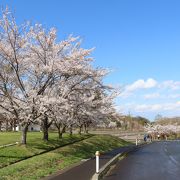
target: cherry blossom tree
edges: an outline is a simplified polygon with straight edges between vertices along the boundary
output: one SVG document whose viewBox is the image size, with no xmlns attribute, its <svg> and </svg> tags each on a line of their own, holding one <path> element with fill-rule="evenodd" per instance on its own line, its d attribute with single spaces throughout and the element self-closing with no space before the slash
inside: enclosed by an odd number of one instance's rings
<svg viewBox="0 0 180 180">
<path fill-rule="evenodd" d="M 155 140 L 158 134 L 159 135 L 163 136 L 167 139 L 168 136 L 172 134 L 175 134 L 180 133 L 180 126 L 176 124 L 167 125 L 153 124 L 147 124 L 144 129 L 145 129 L 146 132 L 152 135 Z"/>
<path fill-rule="evenodd" d="M 60 139 L 65 128 L 69 127 L 72 133 L 72 126 L 75 125 L 82 128 L 83 124 L 86 130 L 90 122 L 99 122 L 106 119 L 114 113 L 113 104 L 113 100 L 115 96 L 110 93 L 112 89 L 104 85 L 102 81 L 104 77 L 109 71 L 99 68 L 94 68 L 91 63 L 93 59 L 90 56 L 93 49 L 86 49 L 82 48 L 80 39 L 69 36 L 66 40 L 58 41 L 56 29 L 52 27 L 49 31 L 39 24 L 31 25 L 28 23 L 18 26 L 11 12 L 7 8 L 2 14 L 0 21 L 0 113 L 6 116 L 6 119 L 11 120 L 16 125 L 20 125 L 22 129 L 22 144 L 26 144 L 27 133 L 29 125 L 34 123 L 38 123 L 42 125 L 43 135 L 44 140 L 48 141 L 48 129 L 53 123 L 57 127 Z"/>
<path fill-rule="evenodd" d="M 1 103 L 0 106 L 3 114 L 4 113 L 11 118 L 9 119 L 15 119 L 18 123 L 22 125 L 23 129 L 22 143 L 26 144 L 26 135 L 27 129 L 29 124 L 37 118 L 36 113 L 38 108 L 35 108 L 36 104 L 31 102 L 33 102 L 31 89 L 28 88 L 28 77 L 29 71 L 28 66 L 29 66 L 26 62 L 28 45 L 28 41 L 26 31 L 27 25 L 17 26 L 14 18 L 10 12 L 6 9 L 2 14 L 3 17 L 0 21 L 0 70 L 1 68 L 0 75 L 0 99 Z"/>
</svg>

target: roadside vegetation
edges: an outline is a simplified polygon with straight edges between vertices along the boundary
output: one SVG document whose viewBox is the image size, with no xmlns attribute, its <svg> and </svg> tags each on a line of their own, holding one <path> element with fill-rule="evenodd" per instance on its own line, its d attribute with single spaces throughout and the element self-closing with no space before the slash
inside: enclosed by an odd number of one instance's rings
<svg viewBox="0 0 180 180">
<path fill-rule="evenodd" d="M 29 179 L 34 180 L 39 179 L 48 175 L 56 172 L 70 166 L 75 163 L 79 162 L 83 159 L 89 158 L 94 156 L 95 151 L 99 150 L 101 153 L 106 152 L 119 147 L 129 145 L 130 143 L 113 136 L 107 135 L 96 135 L 81 141 L 73 144 L 58 148 L 55 150 L 24 160 L 19 162 L 0 169 L 0 174 L 1 180 L 27 180 Z M 20 146 L 21 150 L 24 149 L 29 149 L 24 146 Z"/>
<path fill-rule="evenodd" d="M 75 134 L 77 135 L 69 136 L 69 134 L 64 134 L 63 139 L 59 140 L 58 137 L 57 133 L 50 133 L 49 141 L 45 143 L 42 139 L 42 133 L 38 132 L 32 132 L 34 133 L 29 133 L 28 140 L 28 144 L 25 146 L 20 144 L 3 148 L 0 148 L 0 168 L 4 167 L 21 160 L 26 159 L 33 156 L 49 151 L 65 145 L 79 141 L 90 137 L 94 135 L 84 135 L 86 134 L 81 135 Z M 10 133 L 0 133 L 0 142 L 1 140 L 6 144 L 15 142 L 19 139 L 20 133 L 16 132 L 18 133 L 8 132 Z"/>
</svg>

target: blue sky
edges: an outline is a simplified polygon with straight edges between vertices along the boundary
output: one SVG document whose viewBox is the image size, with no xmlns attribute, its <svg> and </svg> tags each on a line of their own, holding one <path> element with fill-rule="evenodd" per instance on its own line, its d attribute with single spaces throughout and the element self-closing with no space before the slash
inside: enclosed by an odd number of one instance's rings
<svg viewBox="0 0 180 180">
<path fill-rule="evenodd" d="M 117 107 L 121 112 L 125 113 L 129 112 L 134 115 L 142 115 L 151 119 L 158 113 L 167 116 L 176 116 L 180 115 L 180 41 L 180 1 L 176 0 L 98 0 L 25 0 L 1 0 L 0 6 L 4 7 L 7 5 L 15 12 L 15 16 L 18 22 L 21 23 L 26 20 L 30 20 L 33 22 L 39 22 L 48 27 L 55 26 L 58 30 L 59 39 L 64 39 L 70 34 L 77 36 L 81 36 L 83 40 L 83 46 L 87 48 L 95 47 L 93 54 L 96 66 L 109 67 L 115 71 L 105 79 L 106 83 L 122 86 L 122 94 L 116 100 Z"/>
</svg>

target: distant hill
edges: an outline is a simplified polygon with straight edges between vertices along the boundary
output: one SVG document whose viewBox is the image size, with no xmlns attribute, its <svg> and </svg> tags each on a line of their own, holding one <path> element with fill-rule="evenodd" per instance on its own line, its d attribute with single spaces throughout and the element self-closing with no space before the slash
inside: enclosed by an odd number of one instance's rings
<svg viewBox="0 0 180 180">
<path fill-rule="evenodd" d="M 154 122 L 155 124 L 166 125 L 170 125 L 171 124 L 176 125 L 180 125 L 180 117 L 160 117 L 162 118 L 158 119 Z"/>
<path fill-rule="evenodd" d="M 130 130 L 134 131 L 139 130 L 137 131 L 141 130 L 144 130 L 144 126 L 148 123 L 149 125 L 150 121 L 148 119 L 143 117 L 139 116 L 134 117 L 129 115 L 121 115 L 123 116 L 118 116 L 115 121 L 116 121 L 117 127 L 123 130 Z"/>
</svg>

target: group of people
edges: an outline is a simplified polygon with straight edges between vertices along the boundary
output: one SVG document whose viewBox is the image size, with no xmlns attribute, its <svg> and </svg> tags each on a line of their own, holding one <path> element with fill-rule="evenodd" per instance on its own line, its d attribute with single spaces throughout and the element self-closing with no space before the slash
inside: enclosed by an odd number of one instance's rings
<svg viewBox="0 0 180 180">
<path fill-rule="evenodd" d="M 144 140 L 145 142 L 150 141 L 151 143 L 152 139 L 152 136 L 149 134 L 145 134 L 144 136 Z"/>
</svg>

